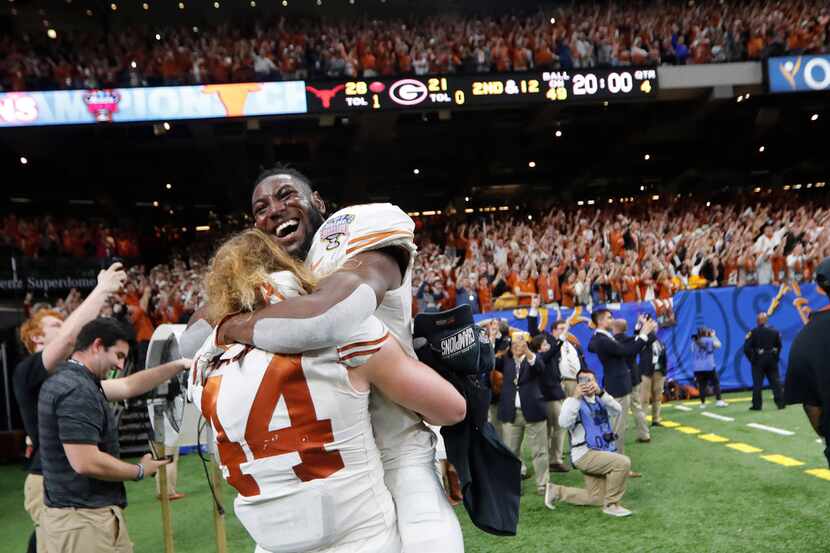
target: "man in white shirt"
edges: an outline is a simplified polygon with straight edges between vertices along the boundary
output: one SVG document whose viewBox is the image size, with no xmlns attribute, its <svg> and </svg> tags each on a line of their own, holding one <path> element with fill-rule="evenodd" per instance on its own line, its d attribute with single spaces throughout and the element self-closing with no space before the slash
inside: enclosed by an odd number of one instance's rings
<svg viewBox="0 0 830 553">
<path fill-rule="evenodd" d="M 772 264 L 771 259 L 776 249 L 789 229 L 786 225 L 777 231 L 774 231 L 772 224 L 768 223 L 764 228 L 763 233 L 756 241 L 753 248 L 753 252 L 759 256 L 757 264 L 758 280 L 758 284 L 768 284 L 772 282 L 773 277 Z"/>
<path fill-rule="evenodd" d="M 567 398 L 562 407 L 559 420 L 560 425 L 569 431 L 571 442 L 571 456 L 573 465 L 583 473 L 585 478 L 585 488 L 573 488 L 549 483 L 546 488 L 545 505 L 551 510 L 555 509 L 555 502 L 562 501 L 576 505 L 589 505 L 602 506 L 605 514 L 617 517 L 631 516 L 632 512 L 619 504 L 625 492 L 626 482 L 631 465 L 630 458 L 617 452 L 615 437 L 611 428 L 610 418 L 622 414 L 621 405 L 607 392 L 598 387 L 594 374 L 586 369 L 578 374 L 580 381 L 572 397 Z"/>
</svg>

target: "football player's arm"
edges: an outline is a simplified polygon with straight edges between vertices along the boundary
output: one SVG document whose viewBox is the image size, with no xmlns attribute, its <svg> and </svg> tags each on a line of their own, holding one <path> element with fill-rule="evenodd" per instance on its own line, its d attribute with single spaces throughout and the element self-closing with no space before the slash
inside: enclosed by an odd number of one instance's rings
<svg viewBox="0 0 830 553">
<path fill-rule="evenodd" d="M 222 323 L 217 332 L 218 344 L 243 343 L 271 352 L 294 353 L 335 346 L 347 340 L 356 326 L 374 313 L 386 292 L 401 286 L 404 266 L 394 251 L 400 248 L 388 248 L 360 253 L 348 261 L 343 268 L 322 280 L 312 294 L 287 299 L 252 312 L 231 316 Z"/>
<path fill-rule="evenodd" d="M 127 377 L 110 379 L 101 381 L 101 386 L 108 401 L 119 401 L 135 397 L 146 393 L 171 379 L 180 372 L 190 367 L 192 360 L 188 358 L 182 358 L 153 368 L 140 371 Z"/>
<path fill-rule="evenodd" d="M 210 335 L 213 329 L 207 319 L 207 306 L 205 305 L 195 311 L 189 320 L 186 328 L 179 340 L 179 351 L 182 356 L 188 358 L 194 358 L 196 354 Z"/>
<path fill-rule="evenodd" d="M 388 339 L 379 352 L 375 353 L 361 369 L 370 383 L 375 386 L 392 401 L 419 414 L 429 423 L 438 426 L 454 425 L 466 417 L 466 402 L 463 396 L 446 380 L 431 368 L 406 354 L 395 339 Z M 389 367 L 394 367 L 395 371 L 390 371 Z"/>
</svg>

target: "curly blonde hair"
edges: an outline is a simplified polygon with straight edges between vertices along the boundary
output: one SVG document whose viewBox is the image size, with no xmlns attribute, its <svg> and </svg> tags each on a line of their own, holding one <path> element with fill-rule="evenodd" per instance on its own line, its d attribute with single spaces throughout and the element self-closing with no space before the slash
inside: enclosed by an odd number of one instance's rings
<svg viewBox="0 0 830 553">
<path fill-rule="evenodd" d="M 316 285 L 316 280 L 305 266 L 286 252 L 269 236 L 258 229 L 249 229 L 235 235 L 222 244 L 210 262 L 204 284 L 207 297 L 207 319 L 212 325 L 216 325 L 226 316 L 233 313 L 252 311 L 267 304 L 262 290 L 272 289 L 269 274 L 280 271 L 288 271 L 294 274 L 304 292 L 310 293 Z"/>
</svg>

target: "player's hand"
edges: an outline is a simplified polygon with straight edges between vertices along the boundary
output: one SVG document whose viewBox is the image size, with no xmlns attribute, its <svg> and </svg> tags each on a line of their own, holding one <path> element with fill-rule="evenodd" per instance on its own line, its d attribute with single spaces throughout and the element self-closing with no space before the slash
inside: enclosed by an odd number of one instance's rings
<svg viewBox="0 0 830 553">
<path fill-rule="evenodd" d="M 108 296 L 119 291 L 127 280 L 127 276 L 120 262 L 115 262 L 108 269 L 100 271 L 98 275 L 96 290 L 100 291 Z"/>
<path fill-rule="evenodd" d="M 193 364 L 193 359 L 185 357 L 182 358 L 178 360 L 179 366 L 179 372 L 190 369 Z"/>
<path fill-rule="evenodd" d="M 158 471 L 160 467 L 170 463 L 170 459 L 155 460 L 149 452 L 142 457 L 140 464 L 144 467 L 144 473 L 145 477 L 149 477 L 155 475 Z"/>
<path fill-rule="evenodd" d="M 458 473 L 454 466 L 445 459 L 441 461 L 442 465 L 442 477 L 445 491 L 447 494 L 448 499 L 452 506 L 456 506 L 463 501 L 463 497 L 460 480 Z"/>
</svg>

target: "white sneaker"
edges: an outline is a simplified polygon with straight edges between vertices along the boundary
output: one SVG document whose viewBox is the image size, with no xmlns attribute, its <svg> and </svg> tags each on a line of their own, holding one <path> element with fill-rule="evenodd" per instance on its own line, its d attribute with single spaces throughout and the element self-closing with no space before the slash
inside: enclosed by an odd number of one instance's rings
<svg viewBox="0 0 830 553">
<path fill-rule="evenodd" d="M 555 503 L 558 498 L 556 497 L 554 485 L 550 483 L 546 483 L 546 488 L 544 502 L 546 507 L 551 510 L 555 510 Z"/>
<path fill-rule="evenodd" d="M 626 517 L 630 516 L 634 513 L 618 504 L 611 506 L 607 506 L 603 508 L 603 513 L 611 516 L 618 517 Z"/>
<path fill-rule="evenodd" d="M 728 405 L 728 403 L 722 400 L 718 400 L 715 405 L 718 407 L 727 407 Z"/>
<path fill-rule="evenodd" d="M 704 403 L 702 403 L 699 405 L 700 409 L 704 409 L 706 408 L 706 404 Z"/>
</svg>

